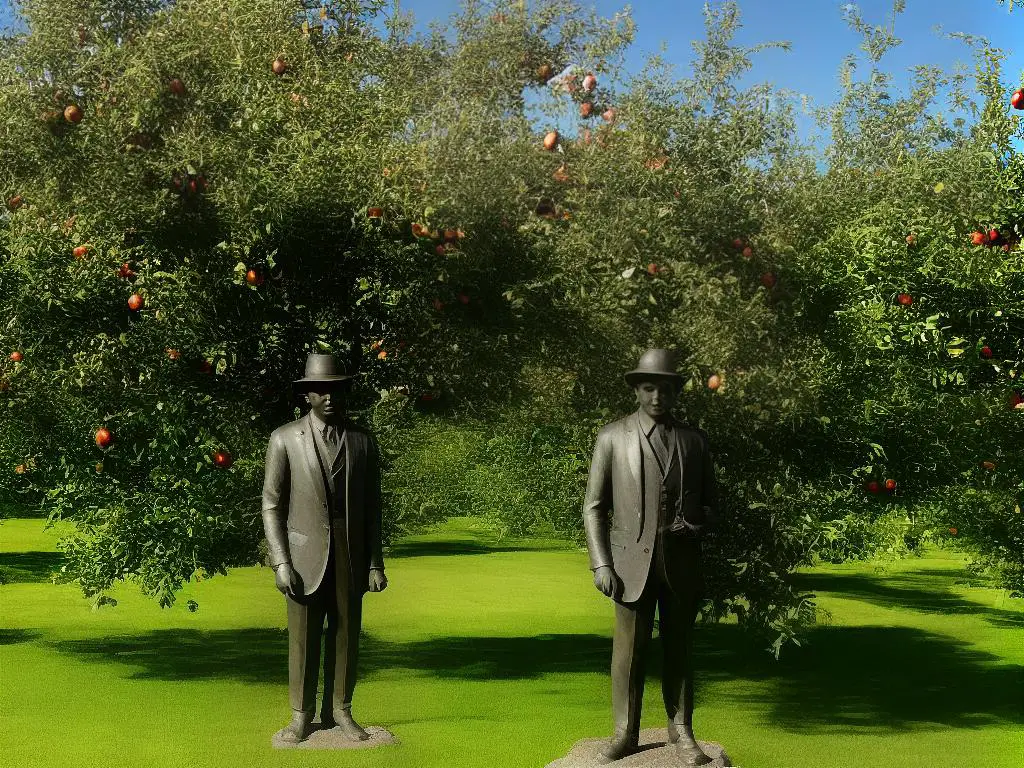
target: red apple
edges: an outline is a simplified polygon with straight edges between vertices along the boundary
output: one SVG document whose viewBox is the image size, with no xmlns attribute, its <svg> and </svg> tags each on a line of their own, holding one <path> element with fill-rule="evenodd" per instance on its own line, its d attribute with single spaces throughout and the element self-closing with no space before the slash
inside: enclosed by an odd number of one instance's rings
<svg viewBox="0 0 1024 768">
<path fill-rule="evenodd" d="M 584 118 L 588 118 L 592 116 L 593 112 L 593 104 L 590 102 L 583 102 L 580 106 L 580 116 Z"/>
<path fill-rule="evenodd" d="M 130 268 L 130 264 L 128 262 L 124 262 L 118 271 L 118 275 L 122 278 L 127 279 L 136 276 L 136 273 Z"/>
<path fill-rule="evenodd" d="M 556 130 L 552 130 L 546 134 L 543 140 L 543 146 L 546 151 L 553 151 L 556 147 L 559 140 L 559 132 Z"/>
<path fill-rule="evenodd" d="M 79 259 L 83 258 L 88 252 L 88 247 L 85 245 L 78 245 L 73 250 L 73 256 Z"/>
<path fill-rule="evenodd" d="M 95 434 L 95 442 L 98 447 L 106 449 L 113 441 L 113 436 L 111 431 L 106 427 L 100 427 Z"/>
<path fill-rule="evenodd" d="M 387 358 L 387 354 L 386 350 L 382 349 L 381 349 L 377 356 L 379 360 L 383 360 Z"/>
<path fill-rule="evenodd" d="M 887 491 L 892 491 L 896 488 L 897 484 L 894 479 L 885 479 L 885 487 Z"/>
<path fill-rule="evenodd" d="M 898 303 L 903 306 L 909 306 L 912 304 L 913 300 L 912 296 L 907 293 L 900 293 L 897 298 Z"/>
<path fill-rule="evenodd" d="M 444 256 L 448 252 L 448 248 L 446 244 L 439 244 L 435 246 L 435 253 L 440 256 Z"/>
<path fill-rule="evenodd" d="M 596 77 L 593 73 L 589 73 L 582 79 L 582 84 L 583 90 L 587 92 L 592 91 L 596 87 L 597 83 Z"/>
<path fill-rule="evenodd" d="M 999 233 L 997 229 L 994 228 L 989 230 L 988 234 L 988 238 L 991 243 L 999 239 Z"/>
<path fill-rule="evenodd" d="M 719 375 L 713 374 L 707 381 L 707 387 L 713 391 L 718 389 L 721 384 L 721 379 Z"/>
<path fill-rule="evenodd" d="M 738 237 L 733 239 L 733 245 L 736 249 L 740 249 L 743 248 L 743 240 Z"/>
<path fill-rule="evenodd" d="M 382 208 L 378 207 L 369 207 L 367 210 L 367 214 L 369 218 L 381 218 L 383 214 Z"/>
<path fill-rule="evenodd" d="M 227 469 L 231 467 L 233 463 L 233 456 L 226 450 L 221 449 L 216 452 L 213 457 L 213 462 L 217 467 Z"/>
<path fill-rule="evenodd" d="M 772 288 L 776 283 L 777 277 L 772 273 L 768 272 L 761 275 L 761 283 L 767 288 Z"/>
<path fill-rule="evenodd" d="M 287 70 L 287 64 L 282 56 L 278 56 L 272 63 L 272 71 L 277 75 L 283 75 Z"/>
<path fill-rule="evenodd" d="M 742 251 L 742 255 L 746 258 L 752 258 L 753 254 L 753 249 L 749 246 L 745 246 Z"/>
<path fill-rule="evenodd" d="M 980 355 L 984 358 L 991 358 L 993 353 L 989 346 L 985 345 L 980 350 Z"/>
<path fill-rule="evenodd" d="M 973 245 L 982 245 L 985 241 L 985 234 L 980 231 L 974 231 L 971 235 L 971 241 Z"/>
<path fill-rule="evenodd" d="M 144 304 L 145 304 L 144 299 L 139 293 L 133 293 L 129 298 L 127 303 L 130 310 L 133 311 L 138 311 L 143 308 Z"/>
<path fill-rule="evenodd" d="M 64 118 L 69 122 L 76 124 L 81 121 L 83 114 L 81 108 L 73 104 L 67 106 L 64 110 Z"/>
<path fill-rule="evenodd" d="M 7 204 L 8 208 L 12 211 L 16 210 L 22 205 L 23 199 L 21 195 L 16 195 L 7 200 Z"/>
<path fill-rule="evenodd" d="M 611 107 L 602 112 L 602 117 L 605 121 L 610 123 L 613 122 L 616 117 L 617 113 L 616 108 Z"/>
<path fill-rule="evenodd" d="M 10 355 L 10 359 L 14 362 L 20 362 L 23 360 L 23 356 L 22 352 L 18 351 L 13 351 Z"/>
<path fill-rule="evenodd" d="M 183 81 L 178 78 L 174 78 L 169 83 L 169 89 L 174 95 L 183 96 L 186 91 Z"/>
<path fill-rule="evenodd" d="M 420 224 L 416 222 L 412 222 L 411 229 L 413 236 L 418 238 L 426 236 L 426 231 L 424 227 Z"/>
<path fill-rule="evenodd" d="M 263 284 L 264 278 L 262 274 L 256 269 L 249 269 L 246 274 L 246 281 L 251 285 L 257 286 Z"/>
<path fill-rule="evenodd" d="M 658 268 L 655 263 L 650 263 L 647 268 L 648 274 L 653 276 L 657 274 Z"/>
<path fill-rule="evenodd" d="M 879 492 L 880 488 L 879 483 L 873 480 L 868 482 L 866 487 L 869 492 L 875 494 Z"/>
<path fill-rule="evenodd" d="M 1010 103 L 1012 107 L 1019 110 L 1024 110 L 1024 89 L 1019 89 L 1011 95 Z"/>
<path fill-rule="evenodd" d="M 911 246 L 915 245 L 916 239 L 915 235 L 912 233 L 907 235 L 905 239 L 907 244 Z"/>
</svg>

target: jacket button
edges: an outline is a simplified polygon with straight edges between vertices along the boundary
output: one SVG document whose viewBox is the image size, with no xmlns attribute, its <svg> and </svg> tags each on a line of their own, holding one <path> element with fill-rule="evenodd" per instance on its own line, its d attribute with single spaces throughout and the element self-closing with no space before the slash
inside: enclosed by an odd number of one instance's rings
<svg viewBox="0 0 1024 768">
<path fill-rule="evenodd" d="M 644 548 L 644 553 L 646 554 L 650 552 L 650 549 L 648 548 Z"/>
</svg>

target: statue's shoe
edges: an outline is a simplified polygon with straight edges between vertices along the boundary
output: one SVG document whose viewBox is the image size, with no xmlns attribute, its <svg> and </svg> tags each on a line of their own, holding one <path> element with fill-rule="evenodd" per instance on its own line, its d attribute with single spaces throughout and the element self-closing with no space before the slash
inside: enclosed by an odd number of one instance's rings
<svg viewBox="0 0 1024 768">
<path fill-rule="evenodd" d="M 313 730 L 312 723 L 312 713 L 295 712 L 290 724 L 280 731 L 278 735 L 281 740 L 287 743 L 298 743 L 307 739 Z"/>
<path fill-rule="evenodd" d="M 684 739 L 676 743 L 676 752 L 683 766 L 698 766 L 707 764 L 713 762 L 713 759 L 705 753 L 695 741 L 689 741 Z"/>
<path fill-rule="evenodd" d="M 633 754 L 639 751 L 638 742 L 638 736 L 627 736 L 614 737 L 605 748 L 601 750 L 598 755 L 598 760 L 602 765 L 616 761 Z"/>
<path fill-rule="evenodd" d="M 370 736 L 352 717 L 349 709 L 339 709 L 334 711 L 330 717 L 322 715 L 321 719 L 323 728 L 328 728 L 339 727 L 347 739 L 355 741 L 363 741 L 368 740 Z"/>
<path fill-rule="evenodd" d="M 667 729 L 668 735 L 668 744 L 676 744 L 676 751 L 684 765 L 691 766 L 704 765 L 714 760 L 703 752 L 691 734 L 687 732 L 684 725 L 681 733 L 679 724 L 669 720 Z"/>
</svg>

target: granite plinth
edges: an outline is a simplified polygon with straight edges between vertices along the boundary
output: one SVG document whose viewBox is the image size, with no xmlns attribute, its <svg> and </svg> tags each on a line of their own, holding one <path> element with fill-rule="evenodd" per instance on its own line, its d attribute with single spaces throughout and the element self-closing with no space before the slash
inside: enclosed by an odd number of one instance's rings
<svg viewBox="0 0 1024 768">
<path fill-rule="evenodd" d="M 349 739 L 340 727 L 322 728 L 318 722 L 314 722 L 313 726 L 315 730 L 303 741 L 296 743 L 287 742 L 281 739 L 283 729 L 272 736 L 272 747 L 280 749 L 341 750 L 374 748 L 388 744 L 395 744 L 399 742 L 394 735 L 384 728 L 375 726 L 368 726 L 364 727 L 370 738 L 363 741 Z"/>
<path fill-rule="evenodd" d="M 611 768 L 687 768 L 690 764 L 683 760 L 677 752 L 674 744 L 668 744 L 667 730 L 663 728 L 641 730 L 639 736 L 640 751 L 610 763 L 602 763 L 599 758 L 600 750 L 608 744 L 610 737 L 583 739 L 574 744 L 566 756 L 548 764 L 545 768 L 597 768 L 602 765 Z M 734 765 L 719 743 L 698 740 L 699 747 L 713 760 L 704 764 L 702 768 L 725 768 Z"/>
</svg>

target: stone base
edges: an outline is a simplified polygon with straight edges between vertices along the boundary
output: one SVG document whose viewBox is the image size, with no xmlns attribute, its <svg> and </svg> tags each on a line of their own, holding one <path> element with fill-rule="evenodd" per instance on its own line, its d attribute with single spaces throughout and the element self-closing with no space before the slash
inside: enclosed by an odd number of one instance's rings
<svg viewBox="0 0 1024 768">
<path fill-rule="evenodd" d="M 602 764 L 599 760 L 599 751 L 608 744 L 610 737 L 601 739 L 584 739 L 576 743 L 565 757 L 548 764 L 545 768 L 595 768 L 605 765 L 615 768 L 684 768 L 688 765 L 679 756 L 674 745 L 666 743 L 668 739 L 667 728 L 640 730 L 639 743 L 641 751 L 610 763 Z M 703 768 L 725 768 L 733 765 L 722 746 L 716 743 L 697 740 L 700 747 L 709 757 L 713 758 L 712 762 L 704 764 Z"/>
<path fill-rule="evenodd" d="M 282 740 L 281 735 L 284 729 L 274 734 L 272 738 L 272 747 L 279 749 L 310 749 L 333 750 L 366 749 L 391 744 L 397 744 L 398 740 L 394 735 L 384 728 L 375 726 L 364 726 L 364 730 L 369 734 L 370 738 L 363 741 L 352 740 L 346 737 L 340 726 L 326 729 L 321 727 L 319 721 L 314 721 L 313 726 L 314 730 L 304 741 L 293 743 Z"/>
</svg>

